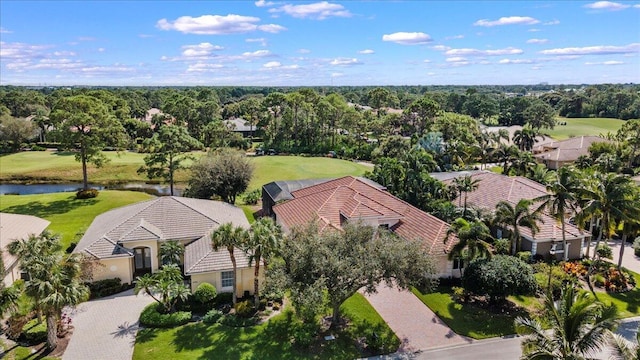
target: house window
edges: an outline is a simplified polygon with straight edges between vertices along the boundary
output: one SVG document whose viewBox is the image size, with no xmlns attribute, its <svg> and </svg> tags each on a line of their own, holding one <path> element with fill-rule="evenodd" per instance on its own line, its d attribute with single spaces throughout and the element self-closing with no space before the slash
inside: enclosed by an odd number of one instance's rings
<svg viewBox="0 0 640 360">
<path fill-rule="evenodd" d="M 20 274 L 20 279 L 24 281 L 30 281 L 31 279 L 31 278 L 27 272 L 23 271 L 21 271 Z"/>
<path fill-rule="evenodd" d="M 454 258 L 453 261 L 453 268 L 454 270 L 461 269 L 464 267 L 464 263 L 463 259 L 459 258 Z"/>
<path fill-rule="evenodd" d="M 389 224 L 380 224 L 379 227 L 380 228 L 385 230 L 389 230 Z"/>
<path fill-rule="evenodd" d="M 221 282 L 222 288 L 232 288 L 233 286 L 233 271 L 226 271 L 221 273 Z"/>
</svg>

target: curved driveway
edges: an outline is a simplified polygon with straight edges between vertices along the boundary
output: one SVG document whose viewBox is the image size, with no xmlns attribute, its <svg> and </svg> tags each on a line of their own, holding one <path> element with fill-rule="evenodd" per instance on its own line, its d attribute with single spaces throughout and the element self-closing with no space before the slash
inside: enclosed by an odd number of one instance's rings
<svg viewBox="0 0 640 360">
<path fill-rule="evenodd" d="M 130 360 L 132 357 L 135 338 L 138 328 L 138 320 L 140 313 L 145 306 L 153 301 L 151 297 L 144 295 L 134 296 L 132 289 L 124 292 L 107 297 L 94 300 L 80 304 L 72 314 L 73 335 L 63 356 L 63 360 L 84 360 L 91 359 L 114 360 Z"/>
</svg>

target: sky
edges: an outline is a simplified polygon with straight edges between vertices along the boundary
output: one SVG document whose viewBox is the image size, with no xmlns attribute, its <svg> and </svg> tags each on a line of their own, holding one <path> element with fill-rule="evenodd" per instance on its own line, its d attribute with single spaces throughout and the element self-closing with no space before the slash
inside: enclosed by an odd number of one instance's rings
<svg viewBox="0 0 640 360">
<path fill-rule="evenodd" d="M 33 1 L 1 0 L 0 5 L 0 85 L 62 86 L 77 85 L 133 86 L 250 86 L 469 85 L 640 83 L 640 1 L 634 1 L 368 1 L 143 1 Z"/>
</svg>

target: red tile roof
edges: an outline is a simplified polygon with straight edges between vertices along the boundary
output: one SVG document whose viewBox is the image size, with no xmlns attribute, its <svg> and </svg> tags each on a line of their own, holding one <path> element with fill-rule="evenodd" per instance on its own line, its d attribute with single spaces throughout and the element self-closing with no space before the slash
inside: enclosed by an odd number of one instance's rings
<svg viewBox="0 0 640 360">
<path fill-rule="evenodd" d="M 317 221 L 321 231 L 329 227 L 341 230 L 341 217 L 348 219 L 376 220 L 381 223 L 388 222 L 394 224 L 390 229 L 395 233 L 405 239 L 420 241 L 428 252 L 435 255 L 447 253 L 455 241 L 444 242 L 446 232 L 449 228 L 449 224 L 433 216 L 414 207 L 383 190 L 377 188 L 358 178 L 348 176 L 291 192 L 294 198 L 283 203 L 278 204 L 273 207 L 277 220 L 289 228 L 297 226 L 303 226 L 313 221 Z"/>
</svg>

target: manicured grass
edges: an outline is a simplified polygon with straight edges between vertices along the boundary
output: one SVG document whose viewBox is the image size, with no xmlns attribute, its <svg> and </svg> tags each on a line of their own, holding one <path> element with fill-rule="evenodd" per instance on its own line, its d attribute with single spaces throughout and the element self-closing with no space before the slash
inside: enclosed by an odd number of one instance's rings
<svg viewBox="0 0 640 360">
<path fill-rule="evenodd" d="M 622 125 L 625 121 L 619 119 L 603 118 L 568 118 L 558 117 L 556 122 L 561 123 L 566 122 L 568 125 L 556 125 L 553 130 L 544 130 L 544 132 L 557 140 L 562 140 L 577 136 L 588 135 L 592 135 L 596 136 L 601 134 L 605 134 L 609 132 L 615 133 Z"/>
<path fill-rule="evenodd" d="M 255 166 L 254 176 L 249 186 L 249 190 L 256 189 L 267 183 L 278 180 L 290 180 L 320 178 L 335 178 L 348 175 L 361 176 L 367 171 L 373 170 L 372 168 L 353 162 L 339 159 L 316 157 L 286 156 L 259 156 L 251 159 Z"/>
<path fill-rule="evenodd" d="M 31 348 L 16 345 L 12 347 L 9 347 L 3 344 L 3 346 L 6 352 L 2 354 L 1 358 L 5 360 L 55 360 L 60 358 L 45 356 L 44 354 L 46 351 L 45 344 L 40 345 L 37 349 L 35 353 L 31 353 Z"/>
<path fill-rule="evenodd" d="M 515 334 L 514 323 L 514 319 L 518 316 L 528 316 L 527 312 L 521 309 L 515 312 L 500 314 L 495 314 L 486 309 L 471 305 L 462 305 L 454 301 L 451 296 L 452 292 L 450 287 L 438 287 L 433 293 L 423 294 L 415 288 L 411 290 L 418 298 L 441 318 L 452 330 L 458 334 L 471 337 L 475 339 L 481 339 L 512 334 Z"/>
<path fill-rule="evenodd" d="M 640 316 L 640 274 L 632 272 L 636 280 L 636 287 L 631 291 L 620 293 L 613 293 L 597 292 L 597 296 L 600 301 L 606 304 L 614 304 L 619 311 L 618 316 L 622 318 L 637 316 Z"/>
<path fill-rule="evenodd" d="M 296 321 L 291 310 L 286 310 L 260 325 L 243 328 L 234 328 L 218 324 L 208 325 L 201 323 L 190 324 L 171 329 L 142 329 L 137 336 L 133 356 L 133 360 L 154 359 L 353 359 L 362 357 L 348 332 L 331 332 L 337 339 L 332 341 L 319 340 L 321 345 L 308 349 L 298 349 L 291 343 L 292 329 L 296 327 Z M 351 321 L 357 323 L 380 323 L 381 318 L 360 294 L 356 294 L 343 305 L 342 310 L 351 317 Z"/>
<path fill-rule="evenodd" d="M 354 162 L 336 159 L 317 157 L 283 156 L 263 156 L 251 158 L 251 162 L 255 165 L 255 173 L 248 189 L 258 189 L 264 184 L 277 180 L 289 180 L 315 178 L 331 178 L 349 175 L 359 176 L 372 169 Z M 31 151 L 7 155 L 0 157 L 0 182 L 82 182 L 81 164 L 75 161 L 73 153 L 60 153 L 52 151 L 39 152 L 35 151 Z M 104 152 L 111 161 L 99 169 L 89 164 L 88 177 L 90 182 L 101 184 L 135 182 L 147 182 L 148 180 L 144 174 L 138 174 L 137 170 L 143 165 L 144 154 L 125 152 L 119 154 L 115 152 Z M 183 170 L 176 173 L 176 182 L 185 183 L 189 178 L 189 171 Z M 202 156 L 202 152 L 192 153 L 196 158 Z"/>
<path fill-rule="evenodd" d="M 55 233 L 61 234 L 61 242 L 65 250 L 72 241 L 78 241 L 86 229 L 97 215 L 114 208 L 141 201 L 151 199 L 152 196 L 142 192 L 124 191 L 105 191 L 100 192 L 98 198 L 79 200 L 75 198 L 75 193 L 59 193 L 28 195 L 0 195 L 0 211 L 12 213 L 38 216 L 51 222 L 48 229 Z"/>
</svg>

